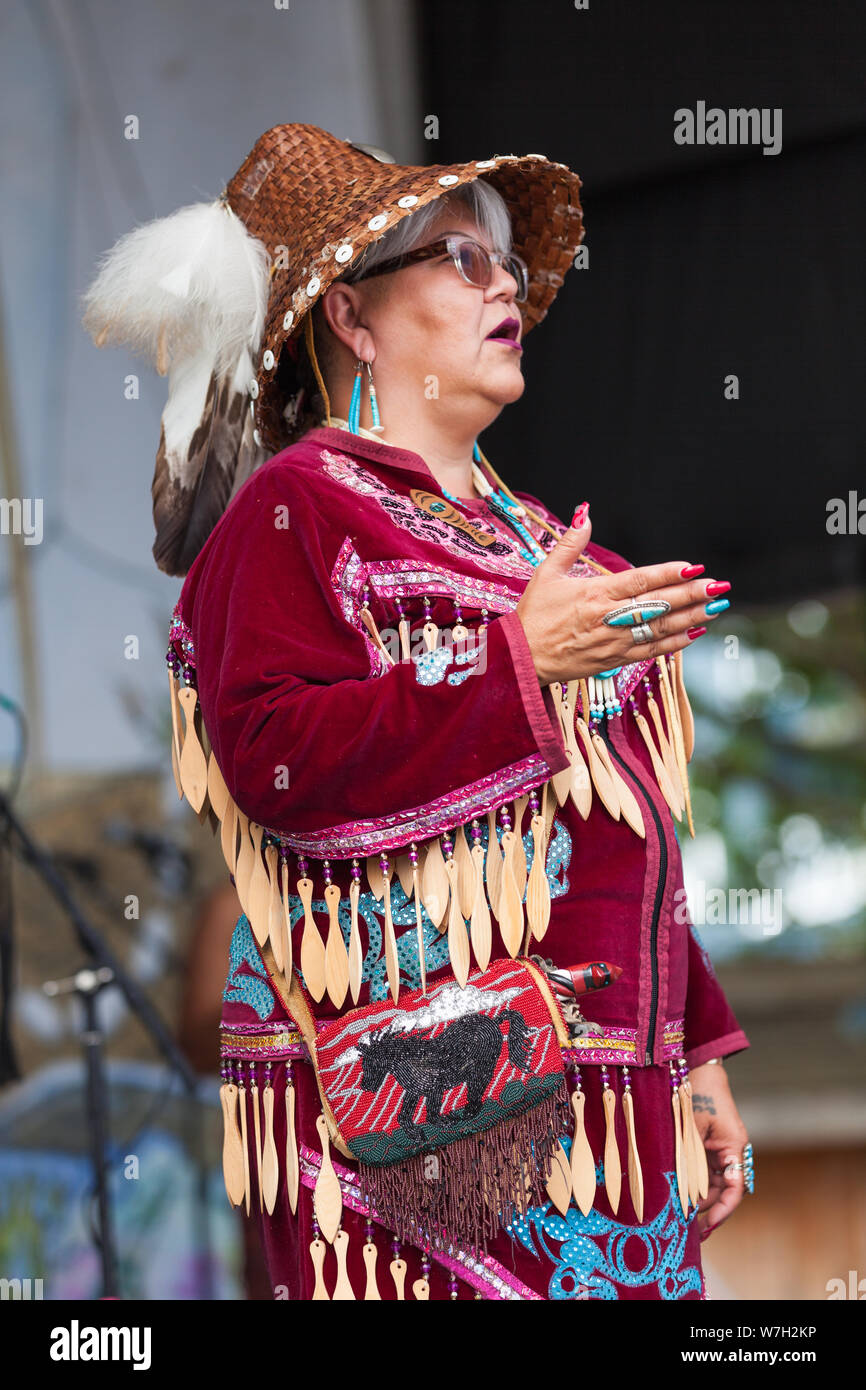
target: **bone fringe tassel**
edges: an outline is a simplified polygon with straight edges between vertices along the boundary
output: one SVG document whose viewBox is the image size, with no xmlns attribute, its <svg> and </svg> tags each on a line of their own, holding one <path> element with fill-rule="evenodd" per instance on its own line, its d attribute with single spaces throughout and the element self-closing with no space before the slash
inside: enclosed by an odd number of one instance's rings
<svg viewBox="0 0 866 1390">
<path fill-rule="evenodd" d="M 504 862 L 502 872 L 502 885 L 499 906 L 499 921 L 503 943 L 509 955 L 513 958 L 517 956 L 522 944 L 524 927 L 524 916 L 521 895 L 519 891 L 515 871 L 515 842 L 517 837 L 511 827 L 510 814 L 505 806 L 502 810 L 505 827 L 502 838 L 504 853 Z"/>
<path fill-rule="evenodd" d="M 672 1063 L 669 1064 L 671 1083 L 671 1094 L 674 1130 L 675 1154 L 675 1168 L 676 1172 L 678 1197 L 684 1217 L 688 1217 L 688 1175 L 685 1167 L 682 1138 L 680 1102 L 678 1087 L 678 1079 Z"/>
<path fill-rule="evenodd" d="M 605 1117 L 604 1171 L 605 1187 L 612 1211 L 616 1214 L 620 1200 L 622 1167 L 615 1130 L 616 1094 L 609 1084 L 607 1067 L 602 1064 L 601 1071 L 603 1090 L 602 1098 Z"/>
<path fill-rule="evenodd" d="M 627 1133 L 628 1157 L 628 1173 L 629 1189 L 633 1207 L 639 1222 L 643 1222 L 644 1190 L 642 1171 L 637 1144 L 634 1104 L 629 1069 L 624 1065 L 622 1071 L 624 1088 L 622 1100 Z"/>
<path fill-rule="evenodd" d="M 251 1195 L 246 1100 L 246 1090 L 244 1082 L 243 1065 L 241 1061 L 238 1066 L 238 1093 L 243 1159 L 244 1197 L 246 1215 L 250 1216 Z"/>
<path fill-rule="evenodd" d="M 492 933 L 490 913 L 484 886 L 484 849 L 481 843 L 482 830 L 478 818 L 473 818 L 472 829 L 473 845 L 471 851 L 471 856 L 474 872 L 474 896 L 470 916 L 470 935 L 471 945 L 479 968 L 483 970 L 488 967 L 492 946 Z M 422 973 L 422 988 L 426 989 Z M 424 967 L 422 954 L 422 972 Z"/>
<path fill-rule="evenodd" d="M 275 1209 L 279 1177 L 279 1163 L 274 1134 L 274 1093 L 270 1072 L 270 1063 L 265 1063 L 266 1073 L 265 1086 L 262 1098 L 265 1124 L 263 1150 L 262 1189 L 265 1208 L 270 1216 Z"/>
<path fill-rule="evenodd" d="M 260 1212 L 264 1210 L 263 1189 L 263 1161 L 261 1127 L 259 1104 L 259 1091 L 255 1069 L 255 1064 L 251 1062 L 251 1078 L 250 1093 L 253 1109 L 255 1151 L 256 1163 L 256 1175 L 259 1197 Z"/>
<path fill-rule="evenodd" d="M 286 1061 L 286 1080 L 285 1097 L 286 1119 L 286 1172 L 287 1192 L 291 1211 L 294 1215 L 297 1209 L 300 1173 L 295 1123 L 295 1093 L 291 1060 Z"/>
<path fill-rule="evenodd" d="M 574 1199 L 580 1209 L 585 1216 L 592 1210 L 596 1188 L 595 1163 L 585 1126 L 585 1106 L 586 1098 L 582 1088 L 580 1068 L 575 1062 L 573 1066 L 575 1086 L 571 1099 L 574 1116 L 574 1123 L 570 1164 Z"/>
<path fill-rule="evenodd" d="M 334 1246 L 337 1259 L 338 1273 L 333 1295 L 331 1301 L 355 1301 L 356 1297 L 349 1278 L 347 1267 L 347 1261 L 349 1238 L 348 1233 L 340 1229 L 335 1237 Z"/>
<path fill-rule="evenodd" d="M 331 1301 L 325 1284 L 323 1270 L 327 1246 L 317 1235 L 309 1247 L 315 1273 L 315 1287 L 310 1301 Z"/>
<path fill-rule="evenodd" d="M 242 1205 L 245 1190 L 242 1140 L 238 1122 L 238 1089 L 231 1078 L 231 1071 L 224 1071 L 225 1080 L 220 1088 L 220 1097 L 224 1126 L 224 1135 L 222 1160 L 223 1172 L 227 1195 L 232 1206 L 236 1207 Z"/>
<path fill-rule="evenodd" d="M 456 979 L 462 989 L 466 985 L 471 964 L 469 939 L 459 899 L 458 868 L 451 850 L 450 838 L 445 835 L 446 853 L 445 868 L 450 888 L 450 901 L 448 921 L 448 945 L 450 961 Z"/>
<path fill-rule="evenodd" d="M 382 639 L 365 599 L 364 604 L 360 612 L 361 619 L 370 634 L 375 646 L 383 657 L 387 665 L 394 666 L 396 663 L 394 658 L 389 652 Z"/>
<path fill-rule="evenodd" d="M 376 1275 L 377 1246 L 369 1236 L 362 1250 L 366 1272 L 366 1281 L 364 1301 L 381 1301 Z"/>
</svg>

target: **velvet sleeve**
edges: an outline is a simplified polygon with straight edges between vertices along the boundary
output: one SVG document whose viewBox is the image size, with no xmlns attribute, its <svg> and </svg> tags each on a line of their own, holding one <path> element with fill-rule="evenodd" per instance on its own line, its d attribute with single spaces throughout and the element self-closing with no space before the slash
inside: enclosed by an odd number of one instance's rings
<svg viewBox="0 0 866 1390">
<path fill-rule="evenodd" d="M 346 618 L 332 578 L 336 556 L 353 527 L 351 517 L 336 523 L 330 509 L 311 501 L 294 469 L 275 461 L 258 470 L 238 494 L 188 578 L 180 608 L 191 633 L 202 718 L 230 793 L 246 816 L 283 835 L 298 852 L 333 854 L 336 858 L 400 847 L 455 826 L 536 786 L 569 765 L 550 691 L 540 688 L 522 623 L 514 610 L 490 619 L 477 663 L 463 680 L 451 684 L 446 676 L 464 670 L 452 662 L 443 676 L 425 684 L 414 658 L 390 666 L 371 662 L 372 647 L 364 629 Z"/>
<path fill-rule="evenodd" d="M 684 1054 L 689 1067 L 694 1068 L 711 1058 L 730 1055 L 743 1050 L 750 1045 L 731 1008 L 713 969 L 709 956 L 694 925 L 688 922 L 688 979 L 686 1000 Z"/>
</svg>

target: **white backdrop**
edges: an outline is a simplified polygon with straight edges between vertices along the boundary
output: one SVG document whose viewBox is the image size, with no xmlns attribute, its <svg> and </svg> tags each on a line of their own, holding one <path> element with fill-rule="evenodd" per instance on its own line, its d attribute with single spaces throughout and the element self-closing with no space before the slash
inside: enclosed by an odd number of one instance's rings
<svg viewBox="0 0 866 1390">
<path fill-rule="evenodd" d="M 181 584 L 159 573 L 151 556 L 150 485 L 167 382 L 126 352 L 96 349 L 80 325 L 80 299 L 102 251 L 129 228 L 191 202 L 217 196 L 262 131 L 279 122 L 317 123 L 341 137 L 381 145 L 403 162 L 430 162 L 417 106 L 412 7 L 398 0 L 290 0 L 286 10 L 267 0 L 7 0 L 0 13 L 0 307 L 6 343 L 6 366 L 23 497 L 43 498 L 43 541 L 26 548 L 30 567 L 46 768 L 54 770 L 130 768 L 155 761 L 153 736 L 130 716 L 119 692 L 124 687 L 157 719 L 167 703 L 164 664 L 168 619 Z M 25 700 L 9 566 L 10 546 L 23 542 L 0 534 L 0 695 Z M 8 761 L 15 743 L 12 722 L 0 711 L 0 764 Z M 140 400 L 124 400 L 124 376 L 135 370 L 140 376 Z M 140 139 L 124 139 L 124 119 L 138 116 Z M 139 637 L 139 660 L 124 658 L 124 638 Z"/>
</svg>

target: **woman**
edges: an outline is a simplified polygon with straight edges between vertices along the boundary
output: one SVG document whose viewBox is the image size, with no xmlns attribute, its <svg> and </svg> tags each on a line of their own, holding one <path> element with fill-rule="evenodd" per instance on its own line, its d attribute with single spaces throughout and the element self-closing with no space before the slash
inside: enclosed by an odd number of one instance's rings
<svg viewBox="0 0 866 1390">
<path fill-rule="evenodd" d="M 638 568 L 592 541 L 587 502 L 566 526 L 530 493 L 509 491 L 475 444 L 477 437 L 523 390 L 522 339 L 545 314 L 583 236 L 577 175 L 536 155 L 417 170 L 308 126 L 280 126 L 262 136 L 215 209 L 190 209 L 123 239 L 90 291 L 87 322 L 97 339 L 147 346 L 173 373 L 154 485 L 158 564 L 187 576 L 171 627 L 172 753 L 179 790 L 216 827 L 244 909 L 233 937 L 222 1028 L 226 1184 L 232 1201 L 258 1209 L 276 1298 L 704 1298 L 699 1242 L 741 1199 L 752 1158 L 720 1059 L 748 1046 L 683 908 L 682 869 L 673 816 L 691 821 L 685 765 L 692 739 L 679 655 L 725 606 L 728 586 L 684 559 Z"/>
</svg>

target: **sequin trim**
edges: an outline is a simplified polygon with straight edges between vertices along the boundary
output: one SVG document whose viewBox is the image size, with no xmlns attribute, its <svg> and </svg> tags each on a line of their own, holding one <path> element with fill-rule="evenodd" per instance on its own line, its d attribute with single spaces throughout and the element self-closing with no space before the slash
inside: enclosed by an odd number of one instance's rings
<svg viewBox="0 0 866 1390">
<path fill-rule="evenodd" d="M 437 595 L 456 599 L 466 606 L 475 606 L 497 612 L 506 612 L 516 606 L 520 596 L 505 586 L 483 578 L 461 574 L 441 566 L 431 564 L 419 565 L 418 561 L 395 560 L 371 563 L 368 567 L 371 588 L 383 599 Z"/>
<path fill-rule="evenodd" d="M 185 666 L 195 669 L 195 654 L 191 630 L 180 615 L 180 599 L 173 610 L 169 631 L 169 647 L 179 647 L 182 654 L 181 658 Z"/>
<path fill-rule="evenodd" d="M 422 807 L 411 808 L 391 816 L 341 824 L 322 831 L 300 836 L 282 835 L 282 842 L 294 851 L 320 858 L 346 858 L 402 848 L 410 841 L 428 839 L 499 807 L 503 801 L 537 789 L 551 776 L 548 765 L 540 755 L 535 755 L 463 787 L 459 796 L 448 794 Z"/>
<path fill-rule="evenodd" d="M 573 1039 L 569 1052 L 571 1060 L 577 1064 L 599 1064 L 640 1065 L 644 1060 L 638 1056 L 637 1043 L 638 1029 L 597 1024 L 588 1024 L 583 1035 Z M 684 1019 L 678 1019 L 665 1023 L 662 1036 L 662 1057 L 664 1061 L 681 1056 L 684 1039 Z"/>
<path fill-rule="evenodd" d="M 453 1274 L 459 1277 L 487 1299 L 502 1301 L 544 1301 L 544 1299 L 499 1262 L 489 1255 L 476 1258 L 467 1252 L 451 1246 L 447 1252 L 430 1249 L 427 1256 Z M 387 1229 L 362 1200 L 354 1173 L 336 1160 L 332 1156 L 332 1163 L 339 1182 L 345 1204 L 352 1210 L 375 1221 Z M 298 1143 L 300 1178 L 306 1187 L 314 1189 L 321 1165 L 321 1156 L 303 1143 Z"/>
<path fill-rule="evenodd" d="M 263 1058 L 272 1062 L 283 1060 L 309 1060 L 309 1054 L 300 1032 L 291 1024 L 273 1023 L 260 1030 L 248 1025 L 238 1027 L 222 1023 L 220 1030 L 220 1057 L 226 1060 L 259 1060 Z"/>
<path fill-rule="evenodd" d="M 367 651 L 371 676 L 381 676 L 388 668 L 388 663 L 373 641 L 369 631 L 361 620 L 362 593 L 367 577 L 367 568 L 353 547 L 348 535 L 344 540 L 330 575 L 331 583 L 342 613 L 347 622 L 363 637 Z"/>
</svg>

